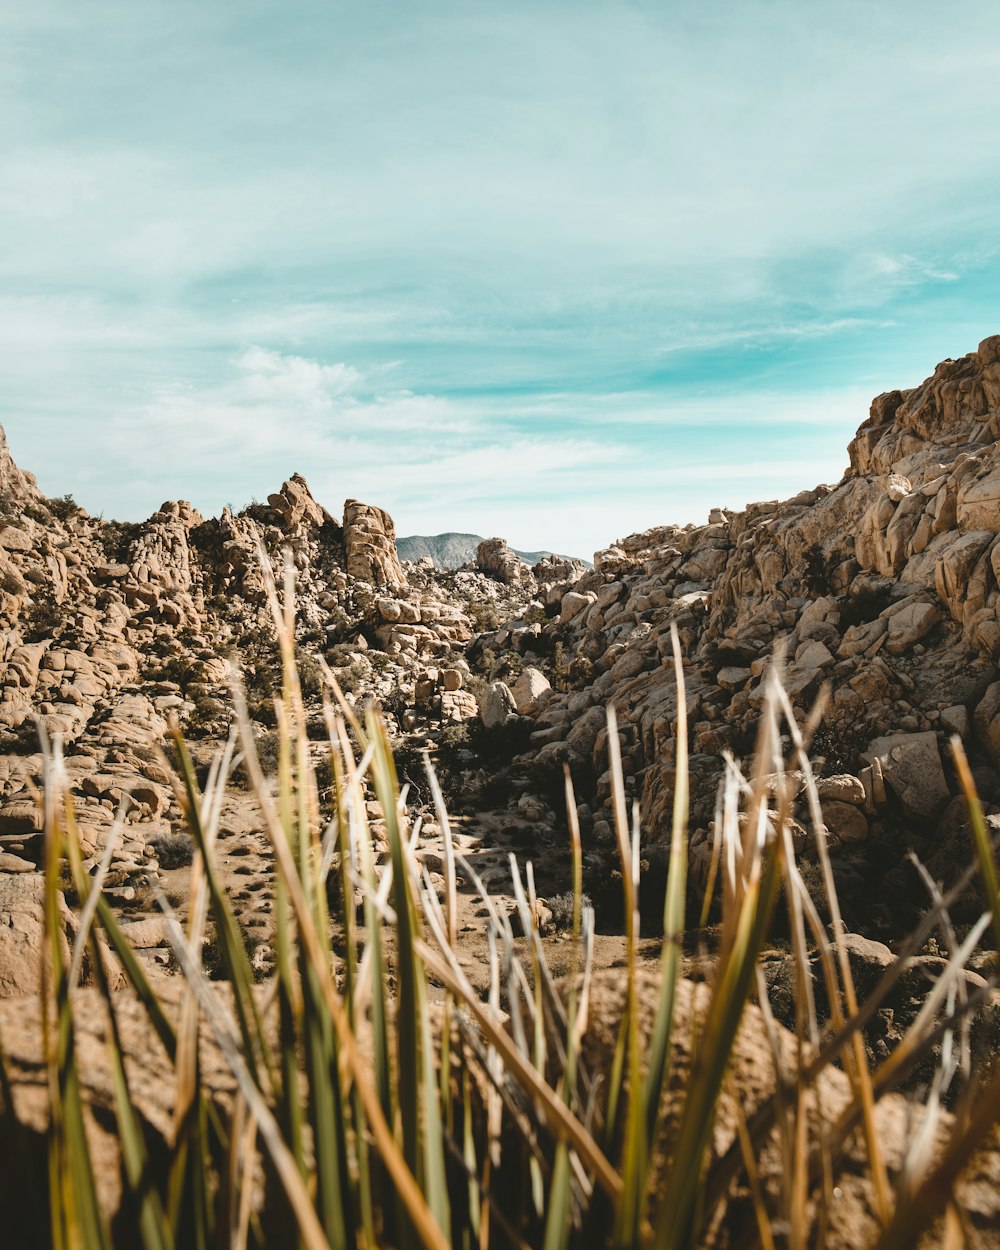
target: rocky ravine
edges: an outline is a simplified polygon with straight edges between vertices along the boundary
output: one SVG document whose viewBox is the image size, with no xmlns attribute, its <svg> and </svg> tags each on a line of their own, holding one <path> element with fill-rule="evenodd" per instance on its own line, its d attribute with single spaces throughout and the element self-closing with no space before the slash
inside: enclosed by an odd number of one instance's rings
<svg viewBox="0 0 1000 1250">
<path fill-rule="evenodd" d="M 325 658 L 353 699 L 378 699 L 397 738 L 415 804 L 421 804 L 419 748 L 436 748 L 453 803 L 479 836 L 547 864 L 552 878 L 539 888 L 558 893 L 563 865 L 562 762 L 575 772 L 594 902 L 612 879 L 604 706 L 617 706 L 629 789 L 640 801 L 650 878 L 655 883 L 672 804 L 676 695 L 669 656 L 671 623 L 679 629 L 685 654 L 692 777 L 692 877 L 696 883 L 707 856 L 722 750 L 749 754 L 767 668 L 777 646 L 787 655 L 785 685 L 803 714 L 826 682 L 833 692 L 815 746 L 843 901 L 850 923 L 871 934 L 897 935 L 926 897 L 904 855 L 913 848 L 944 878 L 969 860 L 968 835 L 948 753 L 950 735 L 963 737 L 988 811 L 1000 811 L 1000 591 L 1000 336 L 961 360 L 944 362 L 921 387 L 879 396 L 850 447 L 851 467 L 842 482 L 737 512 L 715 510 L 705 526 L 667 526 L 630 537 L 597 554 L 593 570 L 553 556 L 530 569 L 499 539 L 481 543 L 474 563 L 452 572 L 398 561 L 392 520 L 380 509 L 349 500 L 338 520 L 314 500 L 303 478 L 294 476 L 266 502 L 207 521 L 185 502 L 169 503 L 139 526 L 90 518 L 69 500 L 49 500 L 14 462 L 0 433 L 0 747 L 0 993 L 22 992 L 34 982 L 23 954 L 37 937 L 41 833 L 32 787 L 41 767 L 36 725 L 63 738 L 87 853 L 96 863 L 123 795 L 129 794 L 129 820 L 107 884 L 115 901 L 139 923 L 155 912 L 144 882 L 151 867 L 182 898 L 170 842 L 179 813 L 159 752 L 170 716 L 178 718 L 202 763 L 229 729 L 227 657 L 238 658 L 265 754 L 277 661 L 257 550 L 290 551 L 296 571 L 303 678 L 321 738 L 318 657 Z M 227 815 L 225 863 L 243 921 L 266 935 L 270 921 L 267 856 L 257 817 L 236 792 Z M 136 942 L 157 947 L 153 925 Z"/>
</svg>

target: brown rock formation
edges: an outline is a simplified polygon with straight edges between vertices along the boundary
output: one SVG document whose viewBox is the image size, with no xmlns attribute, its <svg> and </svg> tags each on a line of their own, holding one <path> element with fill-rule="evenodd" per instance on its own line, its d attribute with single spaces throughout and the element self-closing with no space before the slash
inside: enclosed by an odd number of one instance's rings
<svg viewBox="0 0 1000 1250">
<path fill-rule="evenodd" d="M 395 528 L 391 517 L 382 509 L 353 500 L 347 500 L 344 510 L 344 534 L 347 557 L 347 571 L 349 575 L 377 586 L 401 587 L 407 583 L 397 554 Z"/>
<path fill-rule="evenodd" d="M 507 585 L 526 586 L 534 582 L 533 576 L 528 567 L 502 538 L 495 537 L 483 540 L 478 546 L 475 559 L 476 568 L 503 583 Z"/>
</svg>

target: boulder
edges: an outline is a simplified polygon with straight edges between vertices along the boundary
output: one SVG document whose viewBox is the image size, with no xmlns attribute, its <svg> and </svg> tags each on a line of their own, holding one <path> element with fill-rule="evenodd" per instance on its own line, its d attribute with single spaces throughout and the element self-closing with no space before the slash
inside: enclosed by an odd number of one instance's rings
<svg viewBox="0 0 1000 1250">
<path fill-rule="evenodd" d="M 899 655 L 909 650 L 920 641 L 937 625 L 942 615 L 932 603 L 916 602 L 907 605 L 888 619 L 888 637 L 885 648 L 890 654 Z"/>
<path fill-rule="evenodd" d="M 282 526 L 287 530 L 303 525 L 320 526 L 330 518 L 312 496 L 305 478 L 296 473 L 282 485 L 280 492 L 269 495 L 268 502 L 280 518 Z"/>
<path fill-rule="evenodd" d="M 28 552 L 32 550 L 33 543 L 30 535 L 20 528 L 12 525 L 5 525 L 0 528 L 0 546 L 8 551 Z"/>
<path fill-rule="evenodd" d="M 35 872 L 19 872 L 15 874 L 0 873 L 0 999 L 39 993 L 41 986 L 42 961 L 45 944 L 45 882 L 43 874 Z M 71 918 L 60 893 L 59 901 L 62 918 L 67 925 Z"/>
<path fill-rule="evenodd" d="M 40 807 L 25 791 L 21 791 L 0 807 L 0 835 L 30 835 L 41 830 L 43 826 L 43 815 Z"/>
<path fill-rule="evenodd" d="M 933 825 L 951 796 L 944 775 L 936 734 L 927 732 L 890 734 L 873 740 L 868 747 L 867 759 L 879 762 L 885 782 L 898 798 L 907 817 L 923 825 Z"/>
<path fill-rule="evenodd" d="M 529 568 L 502 538 L 495 537 L 483 540 L 477 547 L 475 562 L 476 568 L 506 585 L 534 585 L 534 577 Z"/>
<path fill-rule="evenodd" d="M 567 624 L 575 618 L 583 611 L 596 601 L 596 596 L 593 592 L 581 593 L 577 591 L 569 591 L 562 597 L 559 620 L 561 624 Z"/>
<path fill-rule="evenodd" d="M 529 666 L 523 670 L 512 688 L 512 693 L 518 714 L 523 715 L 533 715 L 541 710 L 551 695 L 552 686 L 540 669 Z"/>
<path fill-rule="evenodd" d="M 866 817 L 856 804 L 826 799 L 822 804 L 823 820 L 830 837 L 843 844 L 851 844 L 865 842 L 869 835 L 869 826 Z"/>
<path fill-rule="evenodd" d="M 817 779 L 817 792 L 821 802 L 834 801 L 860 806 L 864 804 L 866 796 L 865 788 L 861 778 L 848 774 L 839 774 Z"/>
<path fill-rule="evenodd" d="M 463 689 L 455 690 L 446 690 L 440 695 L 441 707 L 441 716 L 444 721 L 459 722 L 476 717 L 479 709 L 474 695 L 469 691 Z"/>
<path fill-rule="evenodd" d="M 488 729 L 498 727 L 517 714 L 517 705 L 510 688 L 503 682 L 498 681 L 490 684 L 480 701 L 479 710 L 483 724 Z"/>
<path fill-rule="evenodd" d="M 347 500 L 344 507 L 344 521 L 343 530 L 348 575 L 378 586 L 403 587 L 407 582 L 397 554 L 395 527 L 391 516 L 382 509 L 353 500 Z"/>
</svg>

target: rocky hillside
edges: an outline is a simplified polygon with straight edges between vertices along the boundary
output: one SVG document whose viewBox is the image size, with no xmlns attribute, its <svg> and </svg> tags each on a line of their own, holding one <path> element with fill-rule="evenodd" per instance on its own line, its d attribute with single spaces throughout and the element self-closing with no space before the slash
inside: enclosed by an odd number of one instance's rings
<svg viewBox="0 0 1000 1250">
<path fill-rule="evenodd" d="M 295 570 L 298 655 L 316 739 L 323 739 L 322 662 L 330 666 L 350 701 L 377 700 L 401 749 L 413 747 L 415 775 L 424 776 L 417 754 L 450 727 L 478 718 L 477 683 L 464 653 L 476 630 L 524 609 L 541 583 L 501 541 L 486 545 L 492 565 L 450 572 L 399 561 L 392 519 L 381 509 L 350 499 L 336 518 L 314 499 L 304 479 L 296 474 L 262 504 L 206 520 L 186 501 L 168 502 L 142 524 L 122 524 L 91 517 L 70 499 L 46 499 L 32 475 L 16 466 L 0 429 L 0 918 L 0 985 L 0 998 L 37 981 L 38 961 L 20 948 L 40 941 L 42 814 L 35 797 L 42 764 L 39 735 L 62 741 L 68 783 L 75 797 L 84 849 L 96 866 L 120 809 L 125 814 L 125 835 L 115 847 L 108 893 L 140 925 L 157 912 L 146 881 L 160 864 L 162 886 L 185 853 L 175 834 L 181 812 L 163 758 L 169 722 L 177 720 L 202 767 L 230 731 L 232 659 L 241 675 L 264 762 L 273 765 L 274 692 L 280 689 L 280 663 L 266 597 L 263 555 L 279 572 L 286 553 Z M 241 891 L 243 922 L 269 929 L 271 900 L 259 821 L 234 798 L 227 815 L 231 835 L 242 839 L 222 866 L 252 879 Z M 542 585 L 559 577 L 568 584 L 582 568 L 551 561 L 537 570 Z M 140 945 L 159 946 L 154 927 L 137 933 Z"/>
<path fill-rule="evenodd" d="M 585 799 L 583 824 L 600 869 L 599 847 L 610 844 L 605 705 L 617 706 L 629 784 L 640 803 L 650 862 L 655 862 L 670 825 L 677 706 L 670 654 L 670 626 L 678 627 L 685 657 L 692 774 L 695 877 L 706 861 L 723 752 L 750 753 L 767 671 L 781 652 L 788 695 L 803 717 L 823 690 L 829 695 L 814 746 L 823 774 L 824 817 L 836 846 L 843 894 L 870 925 L 890 925 L 889 909 L 926 897 L 902 856 L 914 848 L 943 876 L 969 860 L 964 808 L 952 769 L 949 738 L 962 738 L 988 811 L 1000 811 L 1000 589 L 1000 335 L 959 361 L 944 361 L 920 387 L 878 395 L 849 449 L 851 467 L 841 482 L 734 512 L 716 509 L 705 526 L 663 527 L 626 537 L 596 555 L 596 565 L 567 592 L 548 595 L 544 626 L 512 624 L 477 645 L 517 651 L 523 688 L 557 655 L 558 680 L 533 703 L 531 747 L 515 768 L 540 795 L 551 790 L 553 772 L 569 760 Z M 495 685 L 493 701 L 516 703 Z"/>
</svg>

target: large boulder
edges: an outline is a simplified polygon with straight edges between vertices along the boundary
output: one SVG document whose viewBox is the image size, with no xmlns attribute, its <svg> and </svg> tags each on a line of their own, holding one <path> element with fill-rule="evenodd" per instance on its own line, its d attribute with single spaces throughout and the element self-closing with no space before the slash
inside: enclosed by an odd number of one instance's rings
<svg viewBox="0 0 1000 1250">
<path fill-rule="evenodd" d="M 498 681 L 490 684 L 480 700 L 479 709 L 482 722 L 487 729 L 497 728 L 517 714 L 517 706 L 510 688 L 503 682 Z"/>
<path fill-rule="evenodd" d="M 915 602 L 907 605 L 888 619 L 888 637 L 885 648 L 890 654 L 899 655 L 909 650 L 920 641 L 937 625 L 941 618 L 940 612 L 931 602 Z"/>
<path fill-rule="evenodd" d="M 402 587 L 407 583 L 397 553 L 395 526 L 390 515 L 382 509 L 353 500 L 347 500 L 344 507 L 344 537 L 348 575 L 378 586 Z"/>
<path fill-rule="evenodd" d="M 870 743 L 867 753 L 869 761 L 878 760 L 885 781 L 900 801 L 904 814 L 909 818 L 923 825 L 933 825 L 951 796 L 945 777 L 936 735 L 929 732 L 889 734 L 878 738 Z"/>
<path fill-rule="evenodd" d="M 477 547 L 475 562 L 476 568 L 506 585 L 525 586 L 533 585 L 534 579 L 530 569 L 502 538 L 496 537 L 483 540 Z"/>
<path fill-rule="evenodd" d="M 530 666 L 523 670 L 512 688 L 512 693 L 518 714 L 523 715 L 532 715 L 540 711 L 551 695 L 552 688 L 550 682 L 538 668 Z"/>
</svg>

